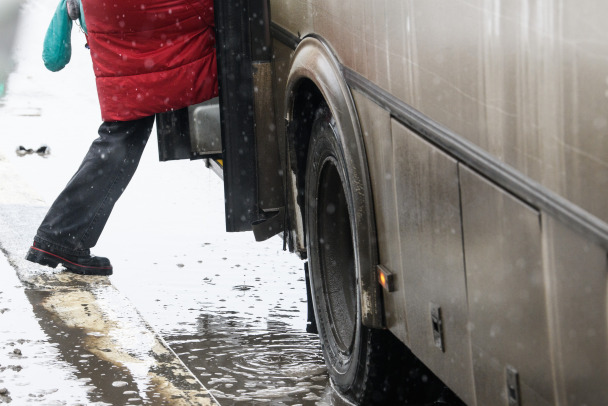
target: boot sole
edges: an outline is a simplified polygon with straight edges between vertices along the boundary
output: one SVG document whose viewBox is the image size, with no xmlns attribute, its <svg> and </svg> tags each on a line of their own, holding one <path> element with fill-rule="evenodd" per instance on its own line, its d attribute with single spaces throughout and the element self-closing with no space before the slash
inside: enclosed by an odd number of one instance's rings
<svg viewBox="0 0 608 406">
<path fill-rule="evenodd" d="M 61 264 L 67 271 L 82 275 L 96 275 L 107 276 L 112 275 L 113 269 L 111 266 L 107 267 L 93 267 L 77 264 L 67 259 L 47 251 L 42 250 L 36 247 L 30 247 L 25 260 L 54 268 Z"/>
</svg>

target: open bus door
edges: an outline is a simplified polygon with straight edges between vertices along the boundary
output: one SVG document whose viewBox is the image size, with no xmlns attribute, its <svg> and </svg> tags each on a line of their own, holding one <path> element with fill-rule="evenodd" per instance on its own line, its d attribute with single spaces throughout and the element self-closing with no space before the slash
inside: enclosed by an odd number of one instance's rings
<svg viewBox="0 0 608 406">
<path fill-rule="evenodd" d="M 251 230 L 251 224 L 257 220 L 258 209 L 257 200 L 257 175 L 253 92 L 252 57 L 249 27 L 249 0 L 229 1 L 215 0 L 215 9 L 218 70 L 218 77 L 220 85 L 220 109 L 224 166 L 224 179 L 226 222 L 227 231 L 242 231 Z"/>
<path fill-rule="evenodd" d="M 161 160 L 189 158 L 210 158 L 212 165 L 218 166 L 224 181 L 226 224 L 226 230 L 230 232 L 253 230 L 257 240 L 263 240 L 283 231 L 283 182 L 280 172 L 280 161 L 276 139 L 272 95 L 272 52 L 270 34 L 270 20 L 268 0 L 241 0 L 228 2 L 215 0 L 216 43 L 219 87 L 219 100 L 213 100 L 190 108 L 186 111 L 158 115 L 157 126 L 159 138 L 159 152 Z M 214 132 L 221 132 L 221 149 L 208 147 L 218 135 Z"/>
</svg>

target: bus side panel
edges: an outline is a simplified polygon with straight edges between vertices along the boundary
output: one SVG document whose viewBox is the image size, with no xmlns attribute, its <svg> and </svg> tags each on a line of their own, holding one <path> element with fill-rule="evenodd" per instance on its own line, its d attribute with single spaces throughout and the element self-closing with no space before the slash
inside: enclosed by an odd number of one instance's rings
<svg viewBox="0 0 608 406">
<path fill-rule="evenodd" d="M 550 302 L 553 313 L 551 328 L 553 349 L 558 363 L 557 374 L 559 405 L 604 405 L 608 403 L 608 356 L 606 350 L 608 339 L 607 297 L 608 275 L 608 259 L 605 250 L 589 242 L 548 215 L 542 215 L 545 252 L 545 279 L 551 288 Z"/>
<path fill-rule="evenodd" d="M 284 104 L 285 100 L 286 84 L 290 66 L 290 61 L 294 51 L 286 45 L 276 39 L 273 43 L 273 85 L 274 99 L 275 115 L 277 130 L 277 137 L 280 147 L 280 154 L 284 154 L 284 149 L 285 145 L 281 143 L 285 138 L 286 134 L 285 123 L 285 108 Z M 286 158 L 282 156 L 283 160 Z"/>
<path fill-rule="evenodd" d="M 275 117 L 276 135 L 279 155 L 282 163 L 287 162 L 286 152 L 285 147 L 286 138 L 285 115 L 285 100 L 286 84 L 289 71 L 291 57 L 295 51 L 279 41 L 273 40 L 272 84 L 274 97 L 273 98 Z M 291 203 L 289 206 L 294 207 Z"/>
<path fill-rule="evenodd" d="M 552 360 L 550 355 L 549 326 L 546 291 L 543 273 L 540 214 L 534 210 L 465 167 L 460 165 L 463 226 L 472 350 L 477 401 L 479 405 L 509 404 L 507 385 L 510 380 L 519 386 L 512 388 L 513 396 L 520 396 L 520 405 L 534 406 L 555 404 Z"/>
<path fill-rule="evenodd" d="M 292 168 L 287 168 L 286 165 L 295 165 L 294 160 L 286 156 L 287 152 L 286 148 L 287 138 L 285 122 L 286 113 L 285 98 L 287 79 L 289 73 L 291 58 L 294 52 L 292 48 L 279 41 L 275 40 L 273 43 L 273 83 L 275 115 L 279 153 L 282 165 L 286 170 L 284 174 L 287 188 L 286 202 L 293 241 L 295 246 L 293 247 L 296 252 L 306 252 L 304 236 L 302 213 L 297 203 L 297 191 L 295 185 L 295 180 Z"/>
<path fill-rule="evenodd" d="M 279 23 L 282 27 L 290 32 L 302 37 L 309 33 L 313 32 L 313 7 L 311 7 L 309 0 L 270 0 L 271 14 L 272 20 Z"/>
<path fill-rule="evenodd" d="M 395 167 L 395 194 L 399 196 L 397 217 L 401 246 L 401 274 L 398 282 L 399 294 L 405 297 L 411 350 L 468 404 L 474 406 L 473 373 L 471 358 L 469 333 L 467 329 L 468 313 L 461 227 L 458 165 L 455 160 L 423 140 L 401 124 L 392 121 L 393 150 Z"/>
<path fill-rule="evenodd" d="M 541 0 L 530 2 L 379 0 L 375 1 L 355 0 L 348 2 L 337 0 L 272 0 L 273 18 L 278 24 L 301 36 L 314 32 L 327 40 L 343 64 L 422 113 L 539 183 L 603 220 L 608 222 L 608 207 L 605 203 L 608 189 L 608 144 L 606 134 L 608 104 L 606 74 L 608 70 L 608 59 L 597 56 L 608 54 L 608 30 L 604 22 L 608 9 L 608 3 L 596 0 Z"/>
<path fill-rule="evenodd" d="M 399 273 L 401 266 L 400 242 L 397 218 L 397 200 L 395 190 L 395 179 L 391 130 L 391 115 L 357 91 L 353 91 L 353 96 L 358 112 L 367 154 L 374 201 L 379 254 L 379 260 L 382 265 L 392 272 Z M 409 344 L 406 320 L 405 297 L 402 292 L 384 296 L 386 325 L 404 343 Z"/>
<path fill-rule="evenodd" d="M 258 168 L 258 199 L 259 207 L 263 212 L 284 207 L 283 179 L 279 169 L 281 168 L 274 110 L 272 86 L 272 66 L 270 62 L 255 62 L 253 66 L 254 101 L 255 115 L 257 164 Z"/>
</svg>

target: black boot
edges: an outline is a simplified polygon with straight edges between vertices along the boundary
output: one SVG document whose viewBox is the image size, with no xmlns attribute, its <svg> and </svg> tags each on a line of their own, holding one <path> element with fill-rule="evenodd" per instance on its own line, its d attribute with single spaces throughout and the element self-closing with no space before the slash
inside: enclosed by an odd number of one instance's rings
<svg viewBox="0 0 608 406">
<path fill-rule="evenodd" d="M 28 252 L 26 258 L 29 261 L 54 268 L 61 264 L 67 271 L 83 275 L 112 275 L 113 269 L 109 259 L 104 257 L 98 257 L 89 255 L 85 256 L 78 256 L 52 253 L 46 245 L 35 242 Z"/>
</svg>

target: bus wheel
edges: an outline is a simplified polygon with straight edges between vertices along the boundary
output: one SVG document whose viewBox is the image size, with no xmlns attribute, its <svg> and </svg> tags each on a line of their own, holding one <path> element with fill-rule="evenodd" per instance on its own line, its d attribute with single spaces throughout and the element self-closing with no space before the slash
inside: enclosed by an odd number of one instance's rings
<svg viewBox="0 0 608 406">
<path fill-rule="evenodd" d="M 463 405 L 448 388 L 423 365 L 412 352 L 387 330 L 369 329 L 362 324 L 359 277 L 370 265 L 370 258 L 364 258 L 356 248 L 359 241 L 366 240 L 361 233 L 370 232 L 359 224 L 365 224 L 360 213 L 355 214 L 356 185 L 350 178 L 340 135 L 327 105 L 322 105 L 315 113 L 308 155 L 305 192 L 306 196 L 306 239 L 311 293 L 319 336 L 327 368 L 335 389 L 352 402 L 361 405 L 389 405 L 412 404 Z"/>
<path fill-rule="evenodd" d="M 384 351 L 376 340 L 376 333 L 385 333 L 367 328 L 361 324 L 360 296 L 358 278 L 360 274 L 361 260 L 355 248 L 357 233 L 361 231 L 353 212 L 355 187 L 349 178 L 342 145 L 332 116 L 327 106 L 323 106 L 316 111 L 308 157 L 306 179 L 306 212 L 307 246 L 311 289 L 318 330 L 324 356 L 334 387 L 343 395 L 358 404 L 372 404 L 373 392 L 381 388 L 372 383 L 374 352 Z"/>
</svg>

